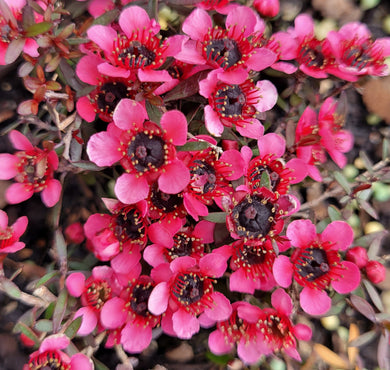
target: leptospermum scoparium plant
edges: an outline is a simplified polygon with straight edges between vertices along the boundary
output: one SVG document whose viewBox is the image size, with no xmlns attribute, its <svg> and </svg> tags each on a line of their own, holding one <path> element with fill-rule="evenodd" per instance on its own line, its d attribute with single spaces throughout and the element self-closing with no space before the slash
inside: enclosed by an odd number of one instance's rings
<svg viewBox="0 0 390 370">
<path fill-rule="evenodd" d="M 51 0 L 14 2 L 0 0 L 0 64 L 15 68 L 32 98 L 19 102 L 16 122 L 2 128 L 14 148 L 0 154 L 0 180 L 8 180 L 4 196 L 9 208 L 0 211 L 0 290 L 32 307 L 14 327 L 24 343 L 34 348 L 23 369 L 110 369 L 120 360 L 126 368 L 137 364 L 137 356 L 153 342 L 175 337 L 184 340 L 194 338 L 200 331 L 208 334 L 209 360 L 225 365 L 236 357 L 245 365 L 266 365 L 278 358 L 290 364 L 316 360 L 300 341 L 311 341 L 319 357 L 332 366 L 347 368 L 363 366 L 365 357 L 351 356 L 347 360 L 329 351 L 312 332 L 319 329 L 320 318 L 342 312 L 352 315 L 351 306 L 372 321 L 376 328 L 371 336 L 358 337 L 353 317 L 343 325 L 350 325 L 350 346 L 358 347 L 380 334 L 379 366 L 389 366 L 383 354 L 388 340 L 389 321 L 375 285 L 385 280 L 385 268 L 377 254 L 383 233 L 363 236 L 351 219 L 358 209 L 364 209 L 374 218 L 378 215 L 368 201 L 373 182 L 386 181 L 389 141 L 383 141 L 383 159 L 374 166 L 364 156 L 366 171 L 353 180 L 342 173 L 351 157 L 355 139 L 348 121 L 348 100 L 345 91 L 358 92 L 364 81 L 389 75 L 390 37 L 374 38 L 365 23 L 349 22 L 319 38 L 312 15 L 304 11 L 289 22 L 280 16 L 280 1 L 254 1 L 252 5 L 230 1 L 161 1 L 157 2 L 105 1 L 71 2 L 65 5 Z M 32 234 L 27 217 L 21 214 L 36 197 L 48 209 L 45 214 L 52 231 L 52 250 L 30 286 L 32 293 L 21 292 L 17 284 L 17 272 L 7 277 L 12 264 L 7 256 L 26 248 L 22 234 Z M 114 349 L 108 368 L 99 359 L 98 348 Z M 315 209 L 331 197 L 336 202 L 325 215 Z M 309 199 L 309 191 L 323 188 L 317 199 Z"/>
</svg>

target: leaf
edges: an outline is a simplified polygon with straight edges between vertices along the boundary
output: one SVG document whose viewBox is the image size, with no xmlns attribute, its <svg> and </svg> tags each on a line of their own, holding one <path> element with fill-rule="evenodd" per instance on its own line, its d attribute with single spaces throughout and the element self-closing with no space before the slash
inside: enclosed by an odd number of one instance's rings
<svg viewBox="0 0 390 370">
<path fill-rule="evenodd" d="M 17 285 L 13 282 L 7 279 L 3 279 L 5 280 L 2 280 L 1 284 L 3 288 L 5 293 L 10 297 L 15 299 L 19 299 L 21 296 L 21 292 Z"/>
<path fill-rule="evenodd" d="M 321 344 L 317 343 L 313 345 L 315 351 L 324 362 L 331 366 L 338 368 L 344 369 L 348 369 L 350 368 L 349 363 L 334 352 L 332 351 L 328 348 Z"/>
<path fill-rule="evenodd" d="M 342 173 L 338 171 L 335 171 L 334 174 L 335 179 L 342 187 L 346 192 L 348 194 L 352 193 L 351 192 L 351 189 L 348 181 Z"/>
<path fill-rule="evenodd" d="M 167 3 L 177 5 L 193 5 L 201 2 L 203 0 L 167 0 Z"/>
<path fill-rule="evenodd" d="M 43 34 L 44 33 L 48 31 L 52 27 L 52 23 L 48 22 L 39 22 L 41 23 L 36 23 L 32 25 L 26 29 L 26 37 L 32 37 Z"/>
<path fill-rule="evenodd" d="M 53 328 L 53 323 L 51 320 L 43 319 L 38 321 L 37 321 L 34 326 L 35 329 L 41 332 L 52 332 Z"/>
<path fill-rule="evenodd" d="M 77 77 L 75 73 L 75 71 L 64 58 L 62 58 L 59 64 L 59 69 L 62 74 L 64 82 L 65 83 L 70 86 L 73 90 L 78 91 L 82 89 L 85 85 L 82 84 Z M 89 89 L 91 86 L 88 85 Z M 94 87 L 92 86 L 92 91 Z"/>
<path fill-rule="evenodd" d="M 355 347 L 361 347 L 369 343 L 377 336 L 377 332 L 375 330 L 371 330 L 371 331 L 365 333 L 361 335 L 355 339 L 349 342 L 348 341 L 348 346 Z"/>
<path fill-rule="evenodd" d="M 179 151 L 200 151 L 206 149 L 210 146 L 209 143 L 208 143 L 204 141 L 190 141 L 185 144 L 181 146 L 178 146 L 175 148 Z"/>
<path fill-rule="evenodd" d="M 328 208 L 328 214 L 332 222 L 333 221 L 341 220 L 343 219 L 340 211 L 336 206 L 332 205 L 331 204 Z"/>
<path fill-rule="evenodd" d="M 11 41 L 11 42 L 8 46 L 7 50 L 5 54 L 5 59 L 4 57 L 5 64 L 10 64 L 14 62 L 19 56 L 23 50 L 25 43 L 26 40 L 23 38 L 18 38 L 20 39 L 15 39 Z"/>
<path fill-rule="evenodd" d="M 111 370 L 108 367 L 101 362 L 95 358 L 94 357 L 92 358 L 95 368 L 95 370 Z"/>
<path fill-rule="evenodd" d="M 195 94 L 199 92 L 199 82 L 207 77 L 208 71 L 201 71 L 182 81 L 177 85 L 170 91 L 165 95 L 164 100 L 165 103 L 173 100 L 177 100 L 181 99 L 186 98 Z"/>
<path fill-rule="evenodd" d="M 69 45 L 77 45 L 89 42 L 90 40 L 86 38 L 68 38 L 67 41 Z"/>
<path fill-rule="evenodd" d="M 31 6 L 27 5 L 26 4 L 23 8 L 22 13 L 23 20 L 22 21 L 23 28 L 26 29 L 28 28 L 35 23 L 35 19 L 33 9 Z"/>
<path fill-rule="evenodd" d="M 92 24 L 93 25 L 106 25 L 110 24 L 115 20 L 117 19 L 120 13 L 120 10 L 118 9 L 113 9 L 96 18 Z"/>
<path fill-rule="evenodd" d="M 377 213 L 370 203 L 362 199 L 358 199 L 357 197 L 357 201 L 360 209 L 364 210 L 367 213 L 372 217 L 377 220 L 378 220 L 379 217 Z"/>
<path fill-rule="evenodd" d="M 75 337 L 81 325 L 82 319 L 81 315 L 74 320 L 71 323 L 67 328 L 65 331 L 66 336 L 71 339 Z"/>
<path fill-rule="evenodd" d="M 85 170 L 94 171 L 100 171 L 104 169 L 104 167 L 100 167 L 93 163 L 94 162 L 86 161 L 77 161 L 75 162 L 70 162 L 76 167 L 81 168 Z"/>
<path fill-rule="evenodd" d="M 149 100 L 146 100 L 145 103 L 145 107 L 150 121 L 154 122 L 159 124 L 162 116 L 162 113 L 158 106 L 155 105 L 150 103 Z"/>
<path fill-rule="evenodd" d="M 263 171 L 263 173 L 261 175 L 260 183 L 260 187 L 266 187 L 268 189 L 272 190 L 271 186 L 271 182 L 270 177 L 267 171 Z"/>
<path fill-rule="evenodd" d="M 216 355 L 211 352 L 207 352 L 206 355 L 207 358 L 214 363 L 220 365 L 227 365 L 229 361 L 230 361 L 234 358 L 230 355 Z"/>
<path fill-rule="evenodd" d="M 59 272 L 57 271 L 52 271 L 46 274 L 35 283 L 34 288 L 36 289 L 50 281 L 53 278 L 58 275 L 59 275 Z"/>
<path fill-rule="evenodd" d="M 23 323 L 19 321 L 20 322 L 17 322 L 13 329 L 13 333 L 22 333 L 27 337 L 33 341 L 36 346 L 39 346 L 39 339 L 32 329 L 27 326 Z"/>
<path fill-rule="evenodd" d="M 360 297 L 355 295 L 351 295 L 350 299 L 352 303 L 356 310 L 373 322 L 376 322 L 376 319 L 375 312 L 371 305 L 364 299 Z"/>
<path fill-rule="evenodd" d="M 375 238 L 374 238 L 370 244 L 367 252 L 369 259 L 375 259 L 379 252 L 382 242 L 382 240 L 384 237 L 388 232 L 387 231 L 383 231 Z"/>
<path fill-rule="evenodd" d="M 212 212 L 214 213 L 210 213 L 206 216 L 202 218 L 202 219 L 215 223 L 225 223 L 227 214 L 226 212 Z"/>
<path fill-rule="evenodd" d="M 388 354 L 389 356 L 389 333 L 390 332 L 386 331 L 381 336 L 379 340 L 377 354 L 378 364 L 381 370 L 390 370 L 390 366 L 389 359 Z"/>
<path fill-rule="evenodd" d="M 55 247 L 58 255 L 58 259 L 62 262 L 67 260 L 67 245 L 65 241 L 64 237 L 61 231 L 60 230 L 56 230 L 55 235 Z"/>
<path fill-rule="evenodd" d="M 376 289 L 368 280 L 363 280 L 363 283 L 367 291 L 367 292 L 375 306 L 377 307 L 379 311 L 383 312 L 384 311 L 384 307 L 381 298 Z"/>
<path fill-rule="evenodd" d="M 382 160 L 387 160 L 389 157 L 389 149 L 390 143 L 389 145 L 389 140 L 385 138 L 382 143 Z"/>
<path fill-rule="evenodd" d="M 66 309 L 67 304 L 68 294 L 66 289 L 63 289 L 60 293 L 57 300 L 54 311 L 53 316 L 53 332 L 56 333 L 59 331 Z"/>
<path fill-rule="evenodd" d="M 74 23 L 70 23 L 72 24 L 69 24 L 61 30 L 57 36 L 58 38 L 63 39 L 67 39 L 73 32 L 75 28 L 75 24 Z"/>
</svg>

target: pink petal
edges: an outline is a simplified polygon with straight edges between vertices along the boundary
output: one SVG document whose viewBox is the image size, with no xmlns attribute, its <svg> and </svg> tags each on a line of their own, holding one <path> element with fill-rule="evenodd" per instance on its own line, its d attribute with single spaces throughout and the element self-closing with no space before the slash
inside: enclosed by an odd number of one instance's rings
<svg viewBox="0 0 390 370">
<path fill-rule="evenodd" d="M 221 355 L 229 353 L 232 349 L 233 345 L 233 343 L 228 342 L 225 340 L 225 336 L 220 330 L 216 330 L 211 333 L 210 334 L 208 340 L 208 344 L 211 352 L 217 355 Z"/>
<path fill-rule="evenodd" d="M 208 214 L 208 208 L 189 193 L 185 192 L 183 196 L 183 202 L 186 209 L 189 214 L 197 221 L 199 220 L 199 216 L 207 216 Z"/>
<path fill-rule="evenodd" d="M 33 39 L 29 38 L 27 38 L 23 49 L 24 53 L 28 54 L 30 56 L 35 58 L 40 56 L 38 55 L 40 55 L 38 50 L 39 46 L 37 42 Z"/>
<path fill-rule="evenodd" d="M 106 62 L 98 65 L 97 70 L 98 68 L 99 73 L 106 75 L 110 77 L 114 77 L 129 78 L 131 73 L 130 71 L 125 69 L 121 67 L 116 67 Z"/>
<path fill-rule="evenodd" d="M 220 80 L 228 84 L 239 84 L 237 85 L 244 83 L 247 78 L 248 78 L 248 71 L 244 68 L 239 68 L 232 71 L 223 71 L 217 74 L 219 80 Z"/>
<path fill-rule="evenodd" d="M 340 294 L 345 294 L 350 292 L 354 290 L 359 286 L 361 278 L 360 270 L 354 263 L 347 261 L 343 261 L 342 264 L 345 269 L 340 272 L 342 272 L 342 276 L 339 280 L 335 280 L 331 282 L 332 287 Z"/>
<path fill-rule="evenodd" d="M 17 164 L 19 163 L 19 159 L 17 156 L 6 153 L 1 153 L 0 156 L 0 180 L 7 180 L 11 179 L 17 175 L 18 173 Z"/>
<path fill-rule="evenodd" d="M 9 135 L 9 138 L 11 142 L 15 149 L 21 150 L 24 151 L 32 150 L 34 148 L 30 141 L 26 138 L 23 134 L 16 130 L 12 130 Z"/>
<path fill-rule="evenodd" d="M 81 336 L 85 336 L 91 333 L 96 327 L 98 322 L 98 318 L 97 315 L 93 309 L 88 306 L 87 307 L 83 307 L 76 311 L 75 316 L 74 314 L 74 319 L 81 316 L 82 318 L 82 322 L 77 334 Z"/>
<path fill-rule="evenodd" d="M 248 279 L 245 272 L 243 268 L 239 268 L 239 269 L 235 271 L 230 275 L 229 282 L 229 287 L 231 291 L 234 291 L 243 293 L 254 294 L 254 292 L 256 288 L 256 282 L 251 279 Z"/>
<path fill-rule="evenodd" d="M 314 22 L 310 15 L 306 14 L 301 14 L 296 17 L 296 18 L 294 22 L 295 27 L 295 31 L 298 36 L 298 37 L 303 38 L 302 39 L 308 35 L 310 35 L 314 34 Z"/>
<path fill-rule="evenodd" d="M 27 227 L 28 222 L 28 218 L 25 216 L 21 216 L 23 217 L 18 218 L 12 226 L 13 232 L 14 230 L 13 234 L 15 238 L 19 238 L 25 231 Z M 1 224 L 0 226 L 1 228 Z"/>
<path fill-rule="evenodd" d="M 70 274 L 66 280 L 66 285 L 67 289 L 70 294 L 71 295 L 75 297 L 80 297 L 84 290 L 85 286 L 85 281 L 86 279 L 83 273 L 79 272 L 75 272 L 75 273 Z"/>
<path fill-rule="evenodd" d="M 250 36 L 253 32 L 256 24 L 256 16 L 253 10 L 248 7 L 244 6 L 240 6 L 235 8 L 229 12 L 226 18 L 225 24 L 227 28 L 231 27 L 237 31 L 233 34 L 237 37 L 242 36 L 246 37 Z"/>
<path fill-rule="evenodd" d="M 168 248 L 172 247 L 174 243 L 173 238 L 173 236 L 168 229 L 167 229 L 159 223 L 155 223 L 151 225 L 150 226 L 148 230 L 148 235 L 151 242 L 161 245 Z"/>
<path fill-rule="evenodd" d="M 138 69 L 137 73 L 138 77 L 141 82 L 167 82 L 172 81 L 172 78 L 168 71 L 164 70 L 153 70 L 145 69 L 147 70 L 139 69 Z"/>
<path fill-rule="evenodd" d="M 264 127 L 259 120 L 255 119 L 251 119 L 251 122 L 241 126 L 236 126 L 236 130 L 243 136 L 250 138 L 256 139 L 260 139 L 263 136 L 264 132 Z"/>
<path fill-rule="evenodd" d="M 306 177 L 308 173 L 308 169 L 306 163 L 304 163 L 301 159 L 297 158 L 293 158 L 286 163 L 286 168 L 292 170 L 291 178 L 290 183 L 295 184 L 300 182 Z"/>
<path fill-rule="evenodd" d="M 47 187 L 42 191 L 41 196 L 43 203 L 48 207 L 52 207 L 59 201 L 61 194 L 62 187 L 61 182 L 55 179 L 51 179 L 50 181 L 47 181 Z"/>
<path fill-rule="evenodd" d="M 14 183 L 9 186 L 6 191 L 6 198 L 8 203 L 12 204 L 16 204 L 24 201 L 30 198 L 31 198 L 34 193 L 31 189 L 30 191 L 29 188 L 23 184 L 19 183 Z"/>
<path fill-rule="evenodd" d="M 256 87 L 260 90 L 261 96 L 261 98 L 257 104 L 255 104 L 256 109 L 260 112 L 264 112 L 269 110 L 275 106 L 278 97 L 278 93 L 276 88 L 270 81 L 266 80 L 261 80 L 256 83 Z"/>
<path fill-rule="evenodd" d="M 121 28 L 128 37 L 132 36 L 133 32 L 139 32 L 144 29 L 148 30 L 150 29 L 152 35 L 156 34 L 160 30 L 159 26 L 152 23 L 146 11 L 142 8 L 138 6 L 132 6 L 123 10 L 119 18 L 119 24 Z"/>
<path fill-rule="evenodd" d="M 150 326 L 137 325 L 134 323 L 128 323 L 123 329 L 121 333 L 121 343 L 126 351 L 130 353 L 137 353 L 141 352 L 148 347 L 152 339 L 152 330 Z"/>
<path fill-rule="evenodd" d="M 103 326 L 107 329 L 115 329 L 120 327 L 124 324 L 127 317 L 126 304 L 122 299 L 118 297 L 114 297 L 106 302 L 105 303 L 101 310 L 100 317 L 101 322 Z"/>
<path fill-rule="evenodd" d="M 316 229 L 314 224 L 309 220 L 296 220 L 291 222 L 288 227 L 286 233 L 287 238 L 290 240 L 292 245 L 296 247 L 304 248 L 305 247 L 310 246 L 311 243 L 317 239 Z"/>
<path fill-rule="evenodd" d="M 311 315 L 322 315 L 329 311 L 331 307 L 331 300 L 325 291 L 321 291 L 316 289 L 312 289 L 308 287 L 305 287 L 300 294 L 300 303 L 303 310 L 307 313 Z"/>
<path fill-rule="evenodd" d="M 201 239 L 203 244 L 204 243 L 212 243 L 214 240 L 214 231 L 216 224 L 212 222 L 205 220 L 201 220 L 203 221 L 198 222 L 195 227 L 193 232 L 193 236 Z"/>
<path fill-rule="evenodd" d="M 221 277 L 223 275 L 227 268 L 226 258 L 222 255 L 217 253 L 210 253 L 201 258 L 199 262 L 199 266 L 201 271 L 204 275 L 212 277 L 217 278 Z"/>
<path fill-rule="evenodd" d="M 70 366 L 70 370 L 92 370 L 95 368 L 91 359 L 85 355 L 81 353 L 77 353 L 71 357 Z"/>
<path fill-rule="evenodd" d="M 293 266 L 288 257 L 283 255 L 279 255 L 275 260 L 273 266 L 273 273 L 275 280 L 281 287 L 286 288 L 290 286 L 292 282 L 293 270 Z"/>
<path fill-rule="evenodd" d="M 278 157 L 282 157 L 285 152 L 286 147 L 286 143 L 284 138 L 277 134 L 271 133 L 269 133 L 258 139 L 258 145 L 259 151 L 261 156 L 264 157 L 265 155 L 272 154 L 276 155 Z"/>
<path fill-rule="evenodd" d="M 102 59 L 94 55 L 86 55 L 80 59 L 76 67 L 76 73 L 80 80 L 88 84 L 93 85 L 97 85 L 99 81 L 102 77 L 97 68 L 99 64 L 103 63 Z"/>
<path fill-rule="evenodd" d="M 151 277 L 157 284 L 162 282 L 166 282 L 173 276 L 172 271 L 170 268 L 170 264 L 168 263 L 163 263 L 152 269 L 152 270 L 150 274 Z"/>
<path fill-rule="evenodd" d="M 163 314 L 167 310 L 170 292 L 169 285 L 165 282 L 161 282 L 155 286 L 151 293 L 149 297 L 148 304 L 148 310 L 153 314 L 157 316 Z"/>
<path fill-rule="evenodd" d="M 160 265 L 160 264 L 167 263 L 167 261 L 164 256 L 164 252 L 166 248 L 160 245 L 154 244 L 153 244 L 146 247 L 143 253 L 143 258 L 147 263 L 153 267 L 156 267 Z"/>
<path fill-rule="evenodd" d="M 208 13 L 202 9 L 196 8 L 186 19 L 183 23 L 182 28 L 183 32 L 190 36 L 194 40 L 202 40 L 204 36 L 212 26 L 212 20 Z"/>
<path fill-rule="evenodd" d="M 6 229 L 8 226 L 8 216 L 6 212 L 0 209 L 0 229 Z"/>
<path fill-rule="evenodd" d="M 199 93 L 206 98 L 210 97 L 214 91 L 217 85 L 218 81 L 217 74 L 223 71 L 221 70 L 223 69 L 217 69 L 208 73 L 207 78 L 200 81 L 199 82 Z"/>
<path fill-rule="evenodd" d="M 184 145 L 187 140 L 187 121 L 185 115 L 181 112 L 177 110 L 173 110 L 163 114 L 160 121 L 161 126 L 166 132 L 168 139 L 172 140 L 171 142 L 175 145 Z"/>
<path fill-rule="evenodd" d="M 97 266 L 92 269 L 92 275 L 95 280 L 105 280 L 109 281 L 112 279 L 113 273 L 114 273 L 112 268 L 110 266 L 104 265 L 102 266 Z"/>
<path fill-rule="evenodd" d="M 203 65 L 207 62 L 199 52 L 197 51 L 196 42 L 195 40 L 189 40 L 184 43 L 180 52 L 176 55 L 175 59 L 182 61 L 186 63 L 199 65 Z"/>
<path fill-rule="evenodd" d="M 149 186 L 145 176 L 137 177 L 133 174 L 128 174 L 123 174 L 117 179 L 114 190 L 116 195 L 120 201 L 126 204 L 133 204 L 147 198 L 149 191 Z"/>
<path fill-rule="evenodd" d="M 260 308 L 251 304 L 247 302 L 239 302 L 239 304 L 237 307 L 237 313 L 239 317 L 239 318 L 243 319 L 248 322 L 253 324 L 257 323 L 260 317 L 261 313 L 262 312 Z"/>
<path fill-rule="evenodd" d="M 268 49 L 264 48 L 256 49 L 256 53 L 252 54 L 250 58 L 247 60 L 246 65 L 248 68 L 256 71 L 260 71 L 266 68 L 271 66 L 277 59 L 277 55 L 272 51 Z"/>
<path fill-rule="evenodd" d="M 175 273 L 182 272 L 192 268 L 197 264 L 197 260 L 195 258 L 188 256 L 185 256 L 177 258 L 170 263 L 170 268 L 174 274 Z"/>
<path fill-rule="evenodd" d="M 84 96 L 78 99 L 76 103 L 77 112 L 85 121 L 90 122 L 94 121 L 96 116 L 95 108 L 93 106 L 90 101 L 88 97 Z"/>
<path fill-rule="evenodd" d="M 113 118 L 115 125 L 123 130 L 130 130 L 136 128 L 141 128 L 145 120 L 148 119 L 147 113 L 144 107 L 139 103 L 133 100 L 127 99 L 122 99 L 118 104 L 113 114 Z"/>
<path fill-rule="evenodd" d="M 110 215 L 104 214 L 92 214 L 84 225 L 84 231 L 87 238 L 92 239 L 95 235 L 96 233 L 100 233 L 101 230 L 109 226 L 111 219 Z"/>
<path fill-rule="evenodd" d="M 352 244 L 354 237 L 353 230 L 350 225 L 343 221 L 333 221 L 324 230 L 321 235 L 321 240 L 330 242 L 332 245 L 332 249 L 337 250 L 345 250 Z"/>
<path fill-rule="evenodd" d="M 205 308 L 204 312 L 210 319 L 218 321 L 223 321 L 228 319 L 232 313 L 232 308 L 229 299 L 225 297 L 222 293 L 218 292 L 213 292 L 211 296 L 213 299 L 213 304 L 212 308 Z"/>
<path fill-rule="evenodd" d="M 179 309 L 179 310 L 175 312 L 172 316 L 173 328 L 178 338 L 183 339 L 190 339 L 195 333 L 199 332 L 200 326 L 198 319 L 194 316 L 192 314 L 188 313 L 183 309 Z"/>
<path fill-rule="evenodd" d="M 244 160 L 240 152 L 236 150 L 228 150 L 224 151 L 219 160 L 222 163 L 226 163 L 229 165 L 229 169 L 231 173 L 223 176 L 229 180 L 236 180 L 243 176 L 244 172 L 243 170 L 245 166 Z"/>
<path fill-rule="evenodd" d="M 218 137 L 221 136 L 224 130 L 224 127 L 221 121 L 219 116 L 213 109 L 210 105 L 207 105 L 204 109 L 205 120 L 205 124 L 206 128 L 210 134 L 211 134 Z"/>
<path fill-rule="evenodd" d="M 259 361 L 260 357 L 264 354 L 266 355 L 272 352 L 263 345 L 258 341 L 246 341 L 243 337 L 237 345 L 237 351 L 239 358 L 247 364 L 253 364 Z"/>
<path fill-rule="evenodd" d="M 124 251 L 120 253 L 111 260 L 111 265 L 114 271 L 120 273 L 125 274 L 139 263 L 141 256 L 141 255 L 139 251 L 140 250 L 134 249 L 130 252 L 124 249 Z"/>
<path fill-rule="evenodd" d="M 293 327 L 294 335 L 297 339 L 307 341 L 311 339 L 312 335 L 312 331 L 310 327 L 304 324 L 298 324 Z"/>
<path fill-rule="evenodd" d="M 290 316 L 292 312 L 293 308 L 292 300 L 291 298 L 283 289 L 279 288 L 272 293 L 271 299 L 271 303 L 274 308 L 278 311 L 288 316 Z"/>
<path fill-rule="evenodd" d="M 99 166 L 110 166 L 117 162 L 123 157 L 123 153 L 118 150 L 120 143 L 118 138 L 111 135 L 108 132 L 104 131 L 92 135 L 88 142 L 87 147 L 87 153 L 90 160 Z"/>
<path fill-rule="evenodd" d="M 203 328 L 209 328 L 213 327 L 216 323 L 216 321 L 209 318 L 206 314 L 202 313 L 198 318 L 200 325 Z"/>
<path fill-rule="evenodd" d="M 285 351 L 287 355 L 291 357 L 297 361 L 301 362 L 302 361 L 299 353 L 295 347 L 291 345 L 290 347 L 285 347 L 284 350 Z"/>
<path fill-rule="evenodd" d="M 41 353 L 48 351 L 58 350 L 66 348 L 69 345 L 70 341 L 68 337 L 64 334 L 56 334 L 48 337 L 43 340 L 40 346 L 39 351 Z"/>
<path fill-rule="evenodd" d="M 158 183 L 160 190 L 168 194 L 176 194 L 182 191 L 188 184 L 190 180 L 190 174 L 189 169 L 185 166 L 183 162 L 179 160 L 172 160 L 168 165 L 164 167 L 164 171 L 158 179 Z"/>
<path fill-rule="evenodd" d="M 118 35 L 116 31 L 112 27 L 100 25 L 94 25 L 88 29 L 87 34 L 89 39 L 96 43 L 100 48 L 109 53 L 113 50 L 114 42 Z"/>
</svg>

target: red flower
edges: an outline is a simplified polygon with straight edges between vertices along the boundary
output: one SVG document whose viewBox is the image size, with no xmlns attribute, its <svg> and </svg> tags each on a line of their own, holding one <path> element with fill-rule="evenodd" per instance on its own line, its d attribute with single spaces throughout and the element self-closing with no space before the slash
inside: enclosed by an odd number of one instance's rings
<svg viewBox="0 0 390 370">
<path fill-rule="evenodd" d="M 279 0 L 254 0 L 253 5 L 254 7 L 262 16 L 267 17 L 274 17 L 279 13 L 280 3 L 279 5 Z"/>
<path fill-rule="evenodd" d="M 385 280 L 386 276 L 386 268 L 379 262 L 374 260 L 370 260 L 365 267 L 365 270 L 367 277 L 372 283 L 377 284 Z"/>
<path fill-rule="evenodd" d="M 30 198 L 36 192 L 41 192 L 41 197 L 44 204 L 48 207 L 54 206 L 59 200 L 61 193 L 61 185 L 59 181 L 53 178 L 54 172 L 58 166 L 58 158 L 56 153 L 52 148 L 52 143 L 44 143 L 44 149 L 34 147 L 24 135 L 17 131 L 12 130 L 9 137 L 14 147 L 19 150 L 14 154 L 0 154 L 0 179 L 9 179 L 14 178 L 17 182 L 9 187 L 6 192 L 6 198 L 9 203 L 14 204 L 22 202 Z"/>
</svg>

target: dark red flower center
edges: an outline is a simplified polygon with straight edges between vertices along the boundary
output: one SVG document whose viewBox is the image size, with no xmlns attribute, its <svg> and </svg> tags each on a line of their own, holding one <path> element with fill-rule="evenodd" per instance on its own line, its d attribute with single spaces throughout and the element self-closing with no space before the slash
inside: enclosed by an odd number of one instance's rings
<svg viewBox="0 0 390 370">
<path fill-rule="evenodd" d="M 236 41 L 226 37 L 221 39 L 212 39 L 205 42 L 204 47 L 206 58 L 209 61 L 215 62 L 220 66 L 225 69 L 227 69 L 235 65 L 240 60 L 242 56 L 239 49 Z"/>
<path fill-rule="evenodd" d="M 256 195 L 250 196 L 249 195 L 232 209 L 232 218 L 235 225 L 236 232 L 240 237 L 244 237 L 252 239 L 255 238 L 261 238 L 267 235 L 270 231 L 275 222 L 276 209 L 274 204 Z"/>
<path fill-rule="evenodd" d="M 369 52 L 371 47 L 371 42 L 366 42 L 361 45 L 358 45 L 352 41 L 352 45 L 349 45 L 344 51 L 343 55 L 343 59 L 346 63 L 346 64 L 359 70 L 365 68 L 369 63 L 373 62 L 373 58 L 371 56 Z"/>
<path fill-rule="evenodd" d="M 225 117 L 234 118 L 238 117 L 242 115 L 243 109 L 246 103 L 246 95 L 241 89 L 239 85 L 225 85 L 216 92 L 215 97 L 215 107 L 221 116 Z"/>
<path fill-rule="evenodd" d="M 308 280 L 308 281 L 312 281 L 322 276 L 327 273 L 330 269 L 328 262 L 327 254 L 325 250 L 317 248 L 311 247 L 303 250 L 300 256 L 299 261 L 300 264 L 297 271 L 299 275 Z"/>
<path fill-rule="evenodd" d="M 141 316 L 146 317 L 150 314 L 148 310 L 148 300 L 151 293 L 153 289 L 153 285 L 150 283 L 138 283 L 133 289 L 131 294 L 130 303 L 131 308 L 136 314 Z"/>
<path fill-rule="evenodd" d="M 85 295 L 87 305 L 96 309 L 96 310 L 100 310 L 104 303 L 111 298 L 112 294 L 111 293 L 111 288 L 108 282 L 103 280 L 94 280 L 89 284 L 87 285 Z"/>
<path fill-rule="evenodd" d="M 4 229 L 0 229 L 0 254 L 2 250 L 10 245 L 13 238 L 13 229 L 9 226 Z"/>
<path fill-rule="evenodd" d="M 51 169 L 49 166 L 48 157 L 46 152 L 38 149 L 33 153 L 19 152 L 16 154 L 20 157 L 20 161 L 18 164 L 18 169 L 19 173 L 15 178 L 18 182 L 27 184 L 33 187 L 33 190 L 37 192 L 41 191 L 47 187 L 46 183 L 48 179 L 51 175 Z"/>
<path fill-rule="evenodd" d="M 133 40 L 135 41 L 130 41 L 126 47 L 122 49 L 118 56 L 118 60 L 122 61 L 128 68 L 142 68 L 151 65 L 154 61 L 156 57 L 156 53 L 152 50 L 148 49 L 145 45 L 141 44 L 138 40 Z"/>
<path fill-rule="evenodd" d="M 99 88 L 95 96 L 95 100 L 98 108 L 102 113 L 106 113 L 111 115 L 115 109 L 117 105 L 121 99 L 130 97 L 129 92 L 127 87 L 124 83 L 120 82 L 106 82 Z"/>
<path fill-rule="evenodd" d="M 157 184 L 154 184 L 151 189 L 151 202 L 154 207 L 160 212 L 167 214 L 168 213 L 175 212 L 179 207 L 183 205 L 183 198 L 181 194 L 168 194 L 163 192 L 159 190 Z"/>
<path fill-rule="evenodd" d="M 135 169 L 140 172 L 145 172 L 151 170 L 156 170 L 163 165 L 165 161 L 166 151 L 167 147 L 164 141 L 161 137 L 144 132 L 141 132 L 134 136 L 128 148 L 128 154 Z"/>
<path fill-rule="evenodd" d="M 298 61 L 303 64 L 307 65 L 308 67 L 320 69 L 324 67 L 328 64 L 328 58 L 324 55 L 323 48 L 323 42 L 314 38 L 305 40 L 301 47 L 299 51 L 298 57 Z"/>
<path fill-rule="evenodd" d="M 34 370 L 69 370 L 71 365 L 62 361 L 60 354 L 56 351 L 46 351 L 39 354 L 30 359 L 29 364 L 28 362 L 29 369 Z"/>
<path fill-rule="evenodd" d="M 191 186 L 195 192 L 203 194 L 211 192 L 215 189 L 216 185 L 216 173 L 212 165 L 211 165 L 205 161 L 201 160 L 194 160 L 192 165 L 190 169 L 191 176 Z"/>
<path fill-rule="evenodd" d="M 114 216 L 111 226 L 113 229 L 115 235 L 120 242 L 137 241 L 142 240 L 145 235 L 145 224 L 144 220 L 137 209 L 133 208 L 125 208 L 122 212 Z"/>
</svg>

